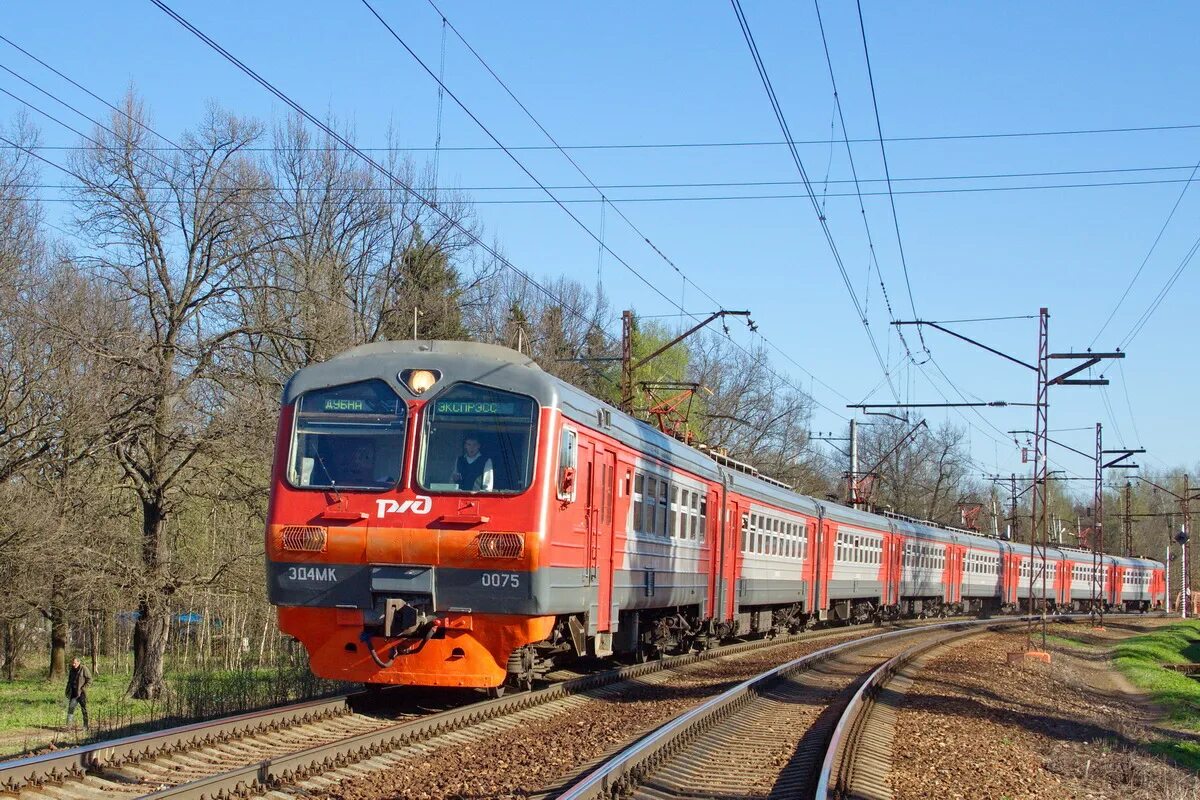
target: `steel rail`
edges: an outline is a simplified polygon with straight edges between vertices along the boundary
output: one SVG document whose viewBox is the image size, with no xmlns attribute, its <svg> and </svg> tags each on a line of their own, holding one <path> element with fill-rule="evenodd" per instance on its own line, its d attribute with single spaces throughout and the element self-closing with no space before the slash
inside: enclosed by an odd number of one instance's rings
<svg viewBox="0 0 1200 800">
<path fill-rule="evenodd" d="M 874 670 L 856 691 L 841 714 L 828 743 L 813 797 L 818 800 L 840 797 L 850 773 L 850 767 L 857 753 L 857 745 L 877 696 L 899 671 L 908 665 L 917 657 L 956 638 L 978 632 L 974 630 L 960 632 L 958 636 L 950 636 L 915 645 L 887 661 Z"/>
<path fill-rule="evenodd" d="M 697 662 L 795 642 L 845 635 L 856 629 L 840 628 L 744 642 L 573 678 L 538 691 L 487 700 L 358 735 L 156 792 L 153 796 L 212 797 L 240 786 L 291 778 L 299 768 L 309 772 L 316 763 L 326 768 L 340 762 L 356 761 L 373 751 L 381 752 L 405 741 L 411 742 L 513 711 L 610 684 Z M 355 693 L 170 728 L 91 744 L 69 749 L 0 763 L 0 793 L 15 794 L 24 789 L 81 778 L 99 768 L 143 761 L 184 749 L 191 749 L 269 731 L 274 728 L 303 724 L 351 713 L 350 700 L 365 693 Z"/>
<path fill-rule="evenodd" d="M 558 800 L 590 800 L 620 796 L 640 782 L 641 778 L 673 754 L 684 740 L 713 724 L 752 700 L 758 691 L 778 679 L 855 648 L 874 645 L 897 637 L 950 629 L 971 631 L 974 627 L 998 624 L 995 618 L 981 621 L 962 620 L 893 631 L 838 644 L 798 658 L 753 677 L 687 711 L 611 758 L 558 796 Z M 1006 624 L 1015 624 L 1021 620 L 1012 620 Z"/>
<path fill-rule="evenodd" d="M 851 634 L 856 628 L 838 628 L 745 642 L 623 667 L 569 680 L 537 691 L 505 696 L 434 714 L 252 764 L 206 778 L 163 789 L 146 797 L 207 800 L 237 796 L 304 779 L 311 775 L 355 763 L 436 736 L 597 688 L 698 662 L 815 639 L 830 638 Z M 880 637 L 938 626 L 914 625 L 867 637 L 868 641 L 877 641 Z"/>
<path fill-rule="evenodd" d="M 873 671 L 855 693 L 841 714 L 828 744 L 814 795 L 815 800 L 828 800 L 844 796 L 849 789 L 848 783 L 854 776 L 854 769 L 862 736 L 870 722 L 871 712 L 880 693 L 904 668 L 923 655 L 957 637 L 952 636 L 916 645 L 890 659 Z M 1055 619 L 1070 619 L 1088 616 L 1084 614 L 1056 615 Z M 1116 618 L 1145 616 L 1137 614 L 1115 614 L 1110 616 Z M 1000 628 L 1005 623 L 997 623 L 987 630 Z M 981 631 L 971 630 L 962 633 L 968 635 Z"/>
<path fill-rule="evenodd" d="M 154 757 L 183 748 L 189 748 L 245 736 L 279 727 L 309 723 L 351 713 L 350 701 L 363 693 L 353 693 L 227 717 L 85 745 L 73 748 L 0 763 L 0 792 L 14 792 L 26 786 L 83 777 L 88 770 L 107 765 L 113 766 Z"/>
</svg>

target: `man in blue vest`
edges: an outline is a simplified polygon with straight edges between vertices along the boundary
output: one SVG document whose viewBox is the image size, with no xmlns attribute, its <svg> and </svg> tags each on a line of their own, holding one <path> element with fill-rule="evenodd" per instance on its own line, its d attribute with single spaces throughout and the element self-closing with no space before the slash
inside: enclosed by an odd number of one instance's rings
<svg viewBox="0 0 1200 800">
<path fill-rule="evenodd" d="M 464 454 L 457 458 L 452 481 L 457 484 L 458 488 L 465 491 L 494 491 L 494 478 L 492 461 L 482 454 L 479 439 L 474 435 L 468 435 L 463 442 Z"/>
</svg>

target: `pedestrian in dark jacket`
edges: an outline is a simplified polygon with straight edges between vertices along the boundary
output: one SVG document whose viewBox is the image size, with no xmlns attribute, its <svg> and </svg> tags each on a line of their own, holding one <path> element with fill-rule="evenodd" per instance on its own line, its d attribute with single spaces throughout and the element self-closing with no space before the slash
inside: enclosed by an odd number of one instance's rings
<svg viewBox="0 0 1200 800">
<path fill-rule="evenodd" d="M 68 703 L 67 726 L 73 725 L 73 719 L 76 706 L 82 711 L 83 726 L 86 730 L 89 726 L 87 703 L 87 688 L 91 681 L 91 674 L 87 667 L 82 664 L 79 657 L 72 658 L 66 686 L 66 695 Z"/>
</svg>

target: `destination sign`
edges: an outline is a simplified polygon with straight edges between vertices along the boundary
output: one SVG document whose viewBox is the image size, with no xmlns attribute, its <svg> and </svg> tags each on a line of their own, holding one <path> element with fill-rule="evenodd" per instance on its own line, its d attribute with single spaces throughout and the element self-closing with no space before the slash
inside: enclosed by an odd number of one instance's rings
<svg viewBox="0 0 1200 800">
<path fill-rule="evenodd" d="M 370 410 L 364 400 L 358 399 L 332 398 L 325 398 L 323 401 L 322 410 L 326 412 L 366 412 Z"/>
<path fill-rule="evenodd" d="M 471 401 L 440 401 L 436 403 L 435 410 L 437 414 L 468 416 L 515 416 L 518 412 L 517 402 Z"/>
</svg>

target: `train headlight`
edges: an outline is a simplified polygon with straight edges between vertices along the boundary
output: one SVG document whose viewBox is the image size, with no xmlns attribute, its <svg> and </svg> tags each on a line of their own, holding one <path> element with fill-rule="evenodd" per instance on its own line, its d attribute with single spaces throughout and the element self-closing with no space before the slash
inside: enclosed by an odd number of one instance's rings
<svg viewBox="0 0 1200 800">
<path fill-rule="evenodd" d="M 435 370 L 413 369 L 401 372 L 399 378 L 414 395 L 421 395 L 430 389 L 440 380 L 441 374 Z"/>
</svg>

